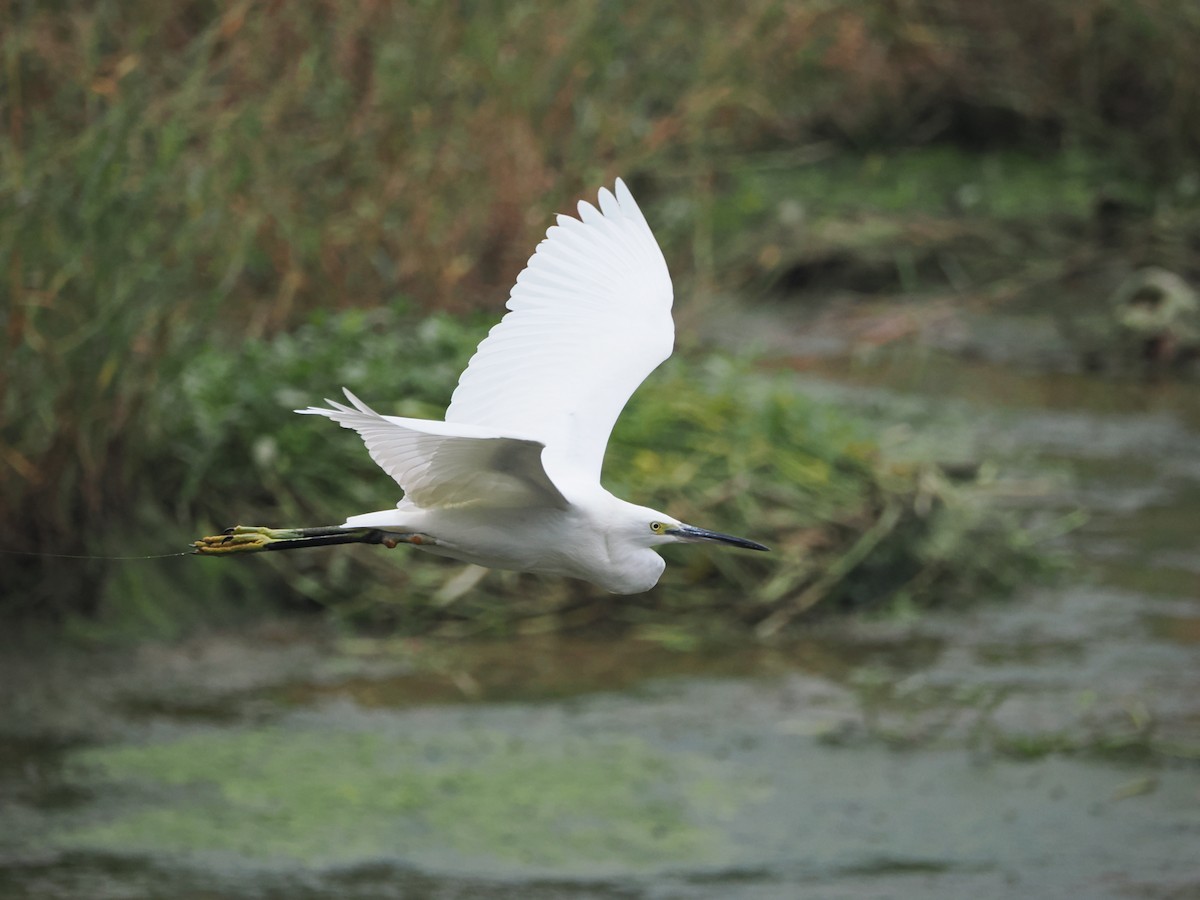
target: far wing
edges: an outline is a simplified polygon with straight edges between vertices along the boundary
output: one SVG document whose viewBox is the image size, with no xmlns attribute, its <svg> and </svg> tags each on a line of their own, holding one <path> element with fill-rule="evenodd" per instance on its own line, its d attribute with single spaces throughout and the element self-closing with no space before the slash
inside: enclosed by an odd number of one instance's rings
<svg viewBox="0 0 1200 900">
<path fill-rule="evenodd" d="M 567 507 L 567 502 L 543 470 L 541 456 L 544 446 L 541 441 L 498 435 L 489 429 L 424 420 L 384 416 L 371 409 L 347 390 L 346 395 L 353 407 L 327 399 L 330 408 L 312 407 L 296 412 L 323 415 L 360 434 L 373 460 L 403 487 L 406 500 L 422 508 L 476 507 Z"/>
<path fill-rule="evenodd" d="M 613 193 L 601 188 L 598 209 L 585 201 L 579 204 L 580 219 L 560 215 L 518 278 L 507 305 L 510 311 L 482 342 L 461 377 L 445 417 L 447 423 L 467 424 L 530 436 L 546 444 L 545 465 L 551 475 L 567 470 L 599 480 L 603 456 L 613 425 L 634 390 L 673 351 L 674 329 L 671 316 L 672 288 L 664 257 L 645 219 L 625 184 L 618 179 Z"/>
</svg>

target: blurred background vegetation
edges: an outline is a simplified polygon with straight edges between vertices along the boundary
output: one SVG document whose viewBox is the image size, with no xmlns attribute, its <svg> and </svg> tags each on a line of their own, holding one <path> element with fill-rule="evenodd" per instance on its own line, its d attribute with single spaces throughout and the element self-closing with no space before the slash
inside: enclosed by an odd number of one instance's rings
<svg viewBox="0 0 1200 900">
<path fill-rule="evenodd" d="M 395 501 L 395 489 L 350 436 L 288 413 L 346 385 L 384 411 L 438 417 L 459 372 L 553 214 L 623 174 L 660 237 L 675 278 L 683 354 L 640 393 L 617 432 L 606 482 L 614 491 L 777 546 L 771 559 L 680 554 L 656 594 L 615 603 L 582 586 L 496 574 L 475 585 L 472 571 L 414 554 L 338 550 L 306 558 L 128 563 L 0 557 L 0 615 L 127 621 L 163 632 L 265 603 L 321 604 L 365 620 L 460 634 L 618 622 L 671 640 L 675 624 L 712 620 L 776 630 L 817 603 L 950 602 L 980 587 L 1001 588 L 1036 567 L 1031 536 L 928 466 L 883 463 L 868 425 L 796 393 L 784 378 L 696 349 L 697 324 L 718 295 L 805 297 L 804 288 L 935 290 L 999 301 L 1023 291 L 1046 291 L 1112 264 L 1116 232 L 1127 266 L 1161 265 L 1186 275 L 1199 236 L 1200 6 L 1181 0 L 1022 0 L 994 5 L 965 0 L 749 0 L 692 7 L 662 2 L 598 3 L 181 2 L 8 3 L 0 36 L 0 548 L 68 554 L 154 554 L 228 524 L 319 525 Z"/>
</svg>

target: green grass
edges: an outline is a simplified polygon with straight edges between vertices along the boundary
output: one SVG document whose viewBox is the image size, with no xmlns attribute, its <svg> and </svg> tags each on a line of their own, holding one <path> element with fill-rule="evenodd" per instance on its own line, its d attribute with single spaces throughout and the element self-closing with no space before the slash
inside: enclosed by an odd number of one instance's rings
<svg viewBox="0 0 1200 900">
<path fill-rule="evenodd" d="M 735 187 L 722 201 L 729 207 L 729 230 L 744 226 L 747 217 L 773 212 L 781 196 L 802 204 L 809 217 L 818 220 L 868 212 L 913 216 L 971 215 L 1003 222 L 1029 223 L 1050 218 L 1084 221 L 1093 215 L 1098 186 L 1110 182 L 1132 190 L 1139 186 L 1120 181 L 1109 160 L 1076 152 L 1048 155 L 1016 150 L 972 152 L 946 145 L 870 154 L 844 154 L 790 169 L 746 169 L 738 174 Z M 1152 199 L 1148 191 L 1139 198 L 1148 205 Z"/>
</svg>

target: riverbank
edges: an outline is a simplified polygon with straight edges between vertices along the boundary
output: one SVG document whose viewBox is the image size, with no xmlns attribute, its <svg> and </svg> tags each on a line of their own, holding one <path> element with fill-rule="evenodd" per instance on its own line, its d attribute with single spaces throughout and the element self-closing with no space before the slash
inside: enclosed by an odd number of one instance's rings
<svg viewBox="0 0 1200 900">
<path fill-rule="evenodd" d="M 925 610 L 919 616 L 827 617 L 772 645 L 744 643 L 689 652 L 648 640 L 541 635 L 482 642 L 352 637 L 305 620 L 141 645 L 131 653 L 47 647 L 33 656 L 3 655 L 3 684 L 27 686 L 6 698 L 0 790 L 8 800 L 0 885 L 12 893 L 67 898 L 146 890 L 248 896 L 274 892 L 309 898 L 436 892 L 486 897 L 647 898 L 666 892 L 692 900 L 814 890 L 888 895 L 1025 897 L 1073 892 L 1106 899 L 1186 895 L 1197 887 L 1189 848 L 1194 844 L 1200 715 L 1194 690 L 1197 606 L 1193 522 L 1200 491 L 1193 455 L 1200 416 L 1193 394 L 1144 385 L 1113 392 L 1103 378 L 1079 375 L 1068 411 L 1059 377 L 998 370 L 979 378 L 976 364 L 920 356 L 803 377 L 804 389 L 865 411 L 902 411 L 943 446 L 988 447 L 1008 470 L 1046 487 L 1020 501 L 1055 516 L 1083 506 L 1089 521 L 1063 538 L 1077 575 L 1059 586 L 1024 587 L 1007 603 Z"/>
</svg>

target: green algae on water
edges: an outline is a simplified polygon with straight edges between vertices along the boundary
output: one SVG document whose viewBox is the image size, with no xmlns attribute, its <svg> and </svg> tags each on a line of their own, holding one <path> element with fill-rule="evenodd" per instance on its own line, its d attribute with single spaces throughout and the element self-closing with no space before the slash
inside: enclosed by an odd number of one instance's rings
<svg viewBox="0 0 1200 900">
<path fill-rule="evenodd" d="M 712 823 L 736 807 L 740 790 L 703 758 L 657 751 L 638 739 L 533 738 L 486 728 L 408 736 L 361 731 L 326 732 L 274 726 L 248 731 L 200 734 L 169 742 L 88 750 L 77 757 L 78 764 L 122 785 L 137 801 L 105 822 L 58 835 L 59 846 L 142 854 L 216 854 L 240 856 L 256 862 L 296 861 L 311 865 L 345 864 L 386 856 L 418 860 L 432 867 L 590 871 L 642 869 L 715 859 L 720 853 L 719 833 Z"/>
</svg>

